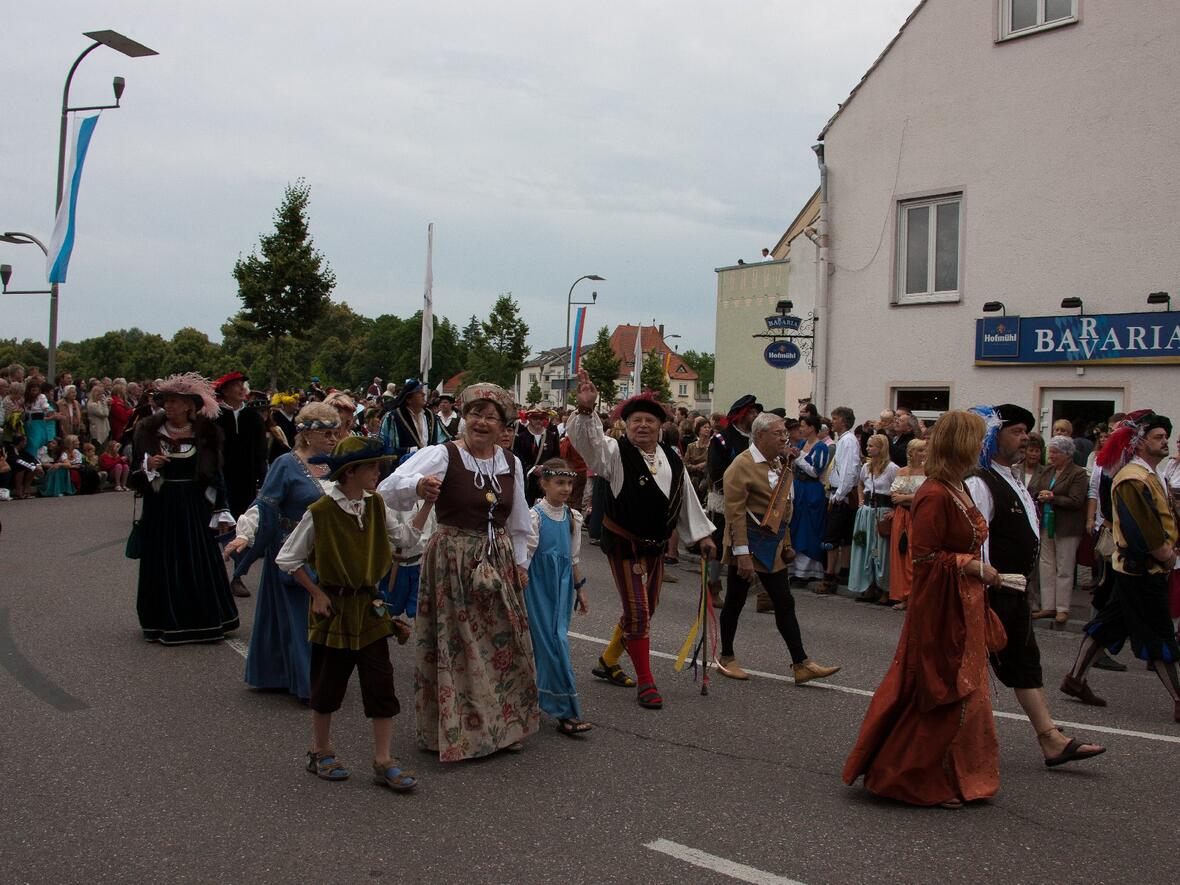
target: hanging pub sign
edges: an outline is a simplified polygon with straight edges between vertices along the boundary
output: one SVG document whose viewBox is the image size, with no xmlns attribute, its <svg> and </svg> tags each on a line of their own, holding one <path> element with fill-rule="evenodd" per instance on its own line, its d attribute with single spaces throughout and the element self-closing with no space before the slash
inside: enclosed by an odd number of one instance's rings
<svg viewBox="0 0 1180 885">
<path fill-rule="evenodd" d="M 792 368 L 800 362 L 802 355 L 799 347 L 789 341 L 774 341 L 764 349 L 764 359 L 772 368 L 787 369 Z"/>
<path fill-rule="evenodd" d="M 976 319 L 975 365 L 1080 364 L 1090 365 L 1113 364 L 1180 364 L 1180 312 L 1165 312 L 1033 317 L 1005 316 Z"/>
<path fill-rule="evenodd" d="M 768 331 L 774 332 L 779 331 L 799 331 L 802 321 L 801 317 L 790 315 L 776 315 L 766 317 L 765 320 Z"/>
</svg>

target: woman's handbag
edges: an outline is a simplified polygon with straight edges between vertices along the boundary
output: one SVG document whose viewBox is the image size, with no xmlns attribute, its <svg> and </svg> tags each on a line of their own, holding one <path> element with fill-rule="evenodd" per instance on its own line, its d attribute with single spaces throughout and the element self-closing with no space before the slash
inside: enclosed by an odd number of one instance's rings
<svg viewBox="0 0 1180 885">
<path fill-rule="evenodd" d="M 1109 525 L 1105 524 L 1099 528 L 1094 544 L 1094 550 L 1095 554 L 1105 559 L 1112 558 L 1116 545 Z"/>
<path fill-rule="evenodd" d="M 889 539 L 891 535 L 893 514 L 893 510 L 887 510 L 878 520 L 876 524 L 877 533 L 882 538 Z"/>
<path fill-rule="evenodd" d="M 136 502 L 139 496 L 133 494 L 133 516 L 131 528 L 125 544 L 125 557 L 129 559 L 137 560 L 141 558 L 142 551 L 141 520 L 136 517 Z"/>
</svg>

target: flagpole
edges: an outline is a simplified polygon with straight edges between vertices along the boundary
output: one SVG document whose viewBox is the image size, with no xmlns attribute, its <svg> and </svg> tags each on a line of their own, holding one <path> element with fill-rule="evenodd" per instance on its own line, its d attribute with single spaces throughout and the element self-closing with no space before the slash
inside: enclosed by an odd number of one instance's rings
<svg viewBox="0 0 1180 885">
<path fill-rule="evenodd" d="M 426 270 L 420 346 L 420 379 L 424 387 L 428 387 L 428 377 L 432 364 L 433 316 L 433 301 L 432 294 L 433 282 L 432 261 L 433 233 L 434 223 L 429 223 L 428 228 L 428 236 Z"/>
</svg>

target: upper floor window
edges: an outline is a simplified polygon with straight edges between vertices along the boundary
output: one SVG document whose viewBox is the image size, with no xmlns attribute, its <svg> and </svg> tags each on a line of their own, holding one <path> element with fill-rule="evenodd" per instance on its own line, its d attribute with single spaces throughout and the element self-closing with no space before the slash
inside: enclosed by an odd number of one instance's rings
<svg viewBox="0 0 1180 885">
<path fill-rule="evenodd" d="M 936 198 L 899 203 L 896 302 L 900 304 L 942 301 L 955 301 L 959 300 L 961 251 L 960 216 L 962 194 L 956 194 Z"/>
<path fill-rule="evenodd" d="M 683 398 L 688 396 L 688 385 L 683 383 L 679 384 L 679 391 L 678 395 Z"/>
<path fill-rule="evenodd" d="M 1002 40 L 1078 21 L 1077 7 L 1078 0 L 1000 0 L 1000 39 Z"/>
</svg>

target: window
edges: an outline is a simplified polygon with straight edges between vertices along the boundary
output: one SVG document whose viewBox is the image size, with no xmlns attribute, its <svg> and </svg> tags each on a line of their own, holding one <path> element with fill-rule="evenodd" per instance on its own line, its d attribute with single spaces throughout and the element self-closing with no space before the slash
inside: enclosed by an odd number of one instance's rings
<svg viewBox="0 0 1180 885">
<path fill-rule="evenodd" d="M 932 199 L 899 203 L 898 232 L 898 277 L 895 302 L 903 304 L 959 300 L 961 240 L 960 226 L 961 194 Z"/>
<path fill-rule="evenodd" d="M 538 373 L 530 373 L 529 376 L 530 383 L 538 383 Z"/>
<path fill-rule="evenodd" d="M 1078 21 L 1077 6 L 1078 0 L 1000 0 L 1000 28 L 999 39 L 1003 40 L 1060 26 Z"/>
<path fill-rule="evenodd" d="M 932 421 L 937 419 L 941 414 L 949 409 L 949 388 L 893 388 L 893 408 L 906 408 L 916 417 L 925 421 Z"/>
<path fill-rule="evenodd" d="M 679 391 L 678 396 L 683 398 L 688 396 L 688 385 L 684 383 L 680 383 L 678 387 Z"/>
</svg>

